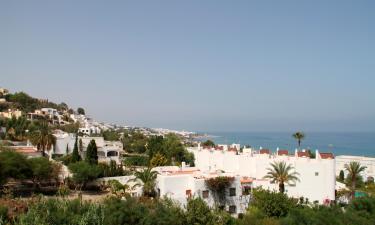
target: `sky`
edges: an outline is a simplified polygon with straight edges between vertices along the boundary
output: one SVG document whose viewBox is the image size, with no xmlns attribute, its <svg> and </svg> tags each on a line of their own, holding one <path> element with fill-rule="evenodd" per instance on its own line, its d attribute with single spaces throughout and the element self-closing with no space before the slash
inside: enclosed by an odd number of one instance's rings
<svg viewBox="0 0 375 225">
<path fill-rule="evenodd" d="M 35 97 L 46 98 L 57 103 L 64 102 L 74 108 L 82 106 L 88 114 L 100 121 L 129 125 L 203 131 L 375 131 L 375 1 L 325 1 L 226 1 L 220 0 L 160 1 L 68 1 L 15 1 L 5 0 L 0 2 L 0 86 L 8 88 L 11 92 L 24 91 Z"/>
</svg>

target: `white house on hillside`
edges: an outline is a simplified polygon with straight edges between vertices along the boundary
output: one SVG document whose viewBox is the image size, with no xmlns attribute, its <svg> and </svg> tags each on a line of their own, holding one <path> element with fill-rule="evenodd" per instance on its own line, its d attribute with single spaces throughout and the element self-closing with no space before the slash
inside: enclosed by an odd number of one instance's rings
<svg viewBox="0 0 375 225">
<path fill-rule="evenodd" d="M 269 179 L 263 179 L 267 173 L 271 163 L 282 161 L 292 165 L 299 174 L 300 181 L 290 185 L 286 185 L 286 193 L 290 196 L 298 198 L 301 197 L 308 198 L 310 202 L 317 201 L 321 203 L 335 199 L 335 160 L 333 154 L 329 153 L 320 153 L 316 150 L 316 158 L 311 158 L 307 152 L 297 150 L 291 154 L 286 150 L 279 150 L 273 155 L 268 149 L 254 150 L 247 150 L 246 153 L 240 153 L 238 148 L 229 147 L 219 146 L 212 148 L 203 148 L 199 146 L 188 148 L 188 151 L 194 153 L 195 159 L 195 165 L 200 171 L 207 172 L 221 170 L 242 177 L 246 177 L 250 178 L 253 187 L 260 186 L 267 189 L 278 190 L 278 185 L 271 183 Z"/>
</svg>

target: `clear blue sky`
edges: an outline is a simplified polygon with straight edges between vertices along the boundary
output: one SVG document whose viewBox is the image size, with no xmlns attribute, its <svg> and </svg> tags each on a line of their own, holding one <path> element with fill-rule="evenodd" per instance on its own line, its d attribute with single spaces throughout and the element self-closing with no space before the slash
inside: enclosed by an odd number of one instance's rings
<svg viewBox="0 0 375 225">
<path fill-rule="evenodd" d="M 0 1 L 0 85 L 8 88 L 12 91 L 25 91 L 36 97 L 46 97 L 57 102 L 63 101 L 74 107 L 83 106 L 89 114 L 102 121 L 141 126 L 214 131 L 292 131 L 296 130 L 317 131 L 375 131 L 375 1 L 218 1 L 161 1 Z"/>
</svg>

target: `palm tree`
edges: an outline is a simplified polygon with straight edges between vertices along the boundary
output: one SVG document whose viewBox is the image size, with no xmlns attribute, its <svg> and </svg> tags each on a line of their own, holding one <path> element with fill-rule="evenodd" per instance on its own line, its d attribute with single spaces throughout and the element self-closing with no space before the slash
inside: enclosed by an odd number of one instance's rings
<svg viewBox="0 0 375 225">
<path fill-rule="evenodd" d="M 51 149 L 52 146 L 55 145 L 56 141 L 56 139 L 53 135 L 48 125 L 48 123 L 47 121 L 43 121 L 40 125 L 38 130 L 35 131 L 30 134 L 30 140 L 33 145 L 36 145 L 38 150 L 43 152 L 42 153 L 43 157 L 45 156 L 45 151 Z"/>
<path fill-rule="evenodd" d="M 365 166 L 360 166 L 362 165 L 358 162 L 350 162 L 349 164 L 345 164 L 344 168 L 347 170 L 348 174 L 348 181 L 350 182 L 351 186 L 352 198 L 354 198 L 357 180 L 362 178 L 361 177 L 360 173 L 364 171 L 367 167 Z"/>
<path fill-rule="evenodd" d="M 279 191 L 282 193 L 286 192 L 285 191 L 285 183 L 290 184 L 295 181 L 299 181 L 298 175 L 299 175 L 296 171 L 291 172 L 294 168 L 290 164 L 288 165 L 287 166 L 285 162 L 275 162 L 270 164 L 272 168 L 268 168 L 268 172 L 266 176 L 263 177 L 265 178 L 269 178 L 273 180 L 271 181 L 279 184 Z"/>
<path fill-rule="evenodd" d="M 299 131 L 300 132 L 297 132 L 292 135 L 298 142 L 298 146 L 300 147 L 301 145 L 301 141 L 305 138 L 305 134 L 304 133 Z"/>
<path fill-rule="evenodd" d="M 144 169 L 141 171 L 136 171 L 135 174 L 134 174 L 136 178 L 129 181 L 134 181 L 138 182 L 138 185 L 142 185 L 143 183 L 143 195 L 146 196 L 151 197 L 155 196 L 155 190 L 156 180 L 158 173 L 157 171 L 152 170 L 152 167 L 147 167 L 149 168 Z"/>
</svg>

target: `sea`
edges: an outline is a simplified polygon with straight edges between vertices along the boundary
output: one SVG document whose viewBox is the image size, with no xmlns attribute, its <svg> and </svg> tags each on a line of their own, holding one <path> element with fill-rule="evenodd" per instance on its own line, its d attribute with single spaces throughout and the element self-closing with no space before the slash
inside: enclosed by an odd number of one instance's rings
<svg viewBox="0 0 375 225">
<path fill-rule="evenodd" d="M 314 150 L 318 149 L 321 152 L 331 152 L 336 155 L 353 155 L 360 156 L 375 157 L 375 132 L 306 132 L 301 144 L 301 148 Z M 264 148 L 274 151 L 278 148 L 293 151 L 298 147 L 297 141 L 292 136 L 292 132 L 198 132 L 201 134 L 205 134 L 208 136 L 199 139 L 204 140 L 209 139 L 218 144 L 229 144 L 238 143 L 242 145 L 249 145 L 255 149 Z"/>
</svg>

